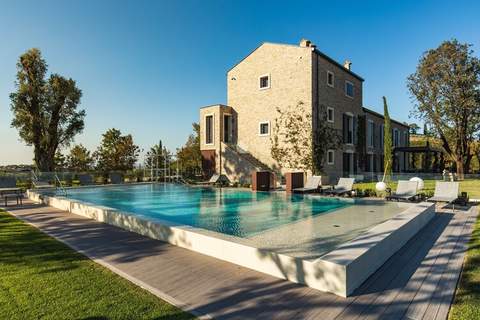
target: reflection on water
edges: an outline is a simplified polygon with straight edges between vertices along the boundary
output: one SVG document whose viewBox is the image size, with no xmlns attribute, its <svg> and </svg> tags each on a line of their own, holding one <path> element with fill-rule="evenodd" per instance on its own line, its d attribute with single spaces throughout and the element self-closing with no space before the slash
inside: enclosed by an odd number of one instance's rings
<svg viewBox="0 0 480 320">
<path fill-rule="evenodd" d="M 170 184 L 145 184 L 141 185 L 73 189 L 69 191 L 68 197 L 74 199 L 113 208 L 131 213 L 153 221 L 158 220 L 165 220 L 179 224 L 183 224 L 240 237 L 248 237 L 263 231 L 334 210 L 351 204 L 352 202 L 334 198 L 306 197 L 299 195 L 290 195 L 280 192 L 271 193 L 263 192 L 253 192 L 241 189 L 219 189 L 204 187 L 192 187 Z"/>
</svg>

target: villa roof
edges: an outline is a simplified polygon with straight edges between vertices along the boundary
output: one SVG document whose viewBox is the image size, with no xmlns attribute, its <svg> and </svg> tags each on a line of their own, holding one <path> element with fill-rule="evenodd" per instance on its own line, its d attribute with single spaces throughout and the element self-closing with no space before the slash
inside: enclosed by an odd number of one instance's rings
<svg viewBox="0 0 480 320">
<path fill-rule="evenodd" d="M 227 108 L 231 106 L 229 106 L 224 104 L 218 103 L 220 104 L 213 104 L 201 107 L 200 108 L 200 109 L 214 107 L 218 107 Z"/>
<path fill-rule="evenodd" d="M 344 66 L 316 48 L 314 48 L 313 52 L 324 58 L 344 71 L 356 78 L 360 81 L 364 82 L 364 79 L 355 73 L 350 70 L 346 69 Z M 284 46 L 290 46 L 294 47 L 303 48 L 298 45 L 289 44 L 277 43 L 267 42 L 263 42 L 238 62 L 230 68 L 227 72 L 228 73 L 252 54 L 258 49 L 265 44 L 268 44 Z"/>
<path fill-rule="evenodd" d="M 377 112 L 372 110 L 365 107 L 362 108 L 365 113 L 369 113 L 380 118 L 384 119 L 384 115 L 381 114 Z M 391 119 L 391 122 L 404 127 L 407 128 L 409 128 L 409 125 L 395 120 L 393 119 Z"/>
</svg>

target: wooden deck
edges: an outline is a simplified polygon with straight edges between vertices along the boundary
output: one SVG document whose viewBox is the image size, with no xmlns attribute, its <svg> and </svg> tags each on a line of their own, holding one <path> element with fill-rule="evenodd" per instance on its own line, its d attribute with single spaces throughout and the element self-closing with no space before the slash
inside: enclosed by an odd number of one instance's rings
<svg viewBox="0 0 480 320">
<path fill-rule="evenodd" d="M 66 213 L 50 207 L 28 203 L 22 207 L 8 207 L 10 212 L 123 276 L 149 290 L 160 297 L 197 315 L 219 319 L 434 319 L 446 319 L 461 269 L 467 245 L 477 213 L 477 207 L 468 210 L 456 209 L 455 214 L 448 212 L 437 213 L 431 223 L 412 239 L 359 288 L 352 297 L 344 298 L 321 292 L 177 247 L 78 216 Z"/>
</svg>

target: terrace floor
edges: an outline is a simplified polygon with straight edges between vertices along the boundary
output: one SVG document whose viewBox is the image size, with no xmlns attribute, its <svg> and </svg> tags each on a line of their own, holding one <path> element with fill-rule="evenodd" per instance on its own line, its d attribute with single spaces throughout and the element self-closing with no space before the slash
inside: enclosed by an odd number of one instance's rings
<svg viewBox="0 0 480 320">
<path fill-rule="evenodd" d="M 165 300 L 197 315 L 219 319 L 434 319 L 446 319 L 460 273 L 467 245 L 477 214 L 477 208 L 456 209 L 454 214 L 448 210 L 439 211 L 431 222 L 391 258 L 350 297 L 346 299 L 276 278 L 162 242 L 154 240 L 105 224 L 50 207 L 26 201 L 22 207 L 11 206 L 4 209 L 117 273 L 143 287 Z"/>
</svg>

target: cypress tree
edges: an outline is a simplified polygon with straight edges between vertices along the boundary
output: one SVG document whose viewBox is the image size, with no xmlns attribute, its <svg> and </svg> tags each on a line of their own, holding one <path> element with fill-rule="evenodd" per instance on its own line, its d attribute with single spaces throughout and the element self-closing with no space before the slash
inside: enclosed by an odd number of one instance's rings
<svg viewBox="0 0 480 320">
<path fill-rule="evenodd" d="M 384 174 L 383 181 L 392 174 L 393 159 L 392 157 L 393 155 L 393 151 L 392 134 L 391 123 L 389 115 L 387 102 L 386 97 L 383 97 L 384 111 Z"/>
</svg>

